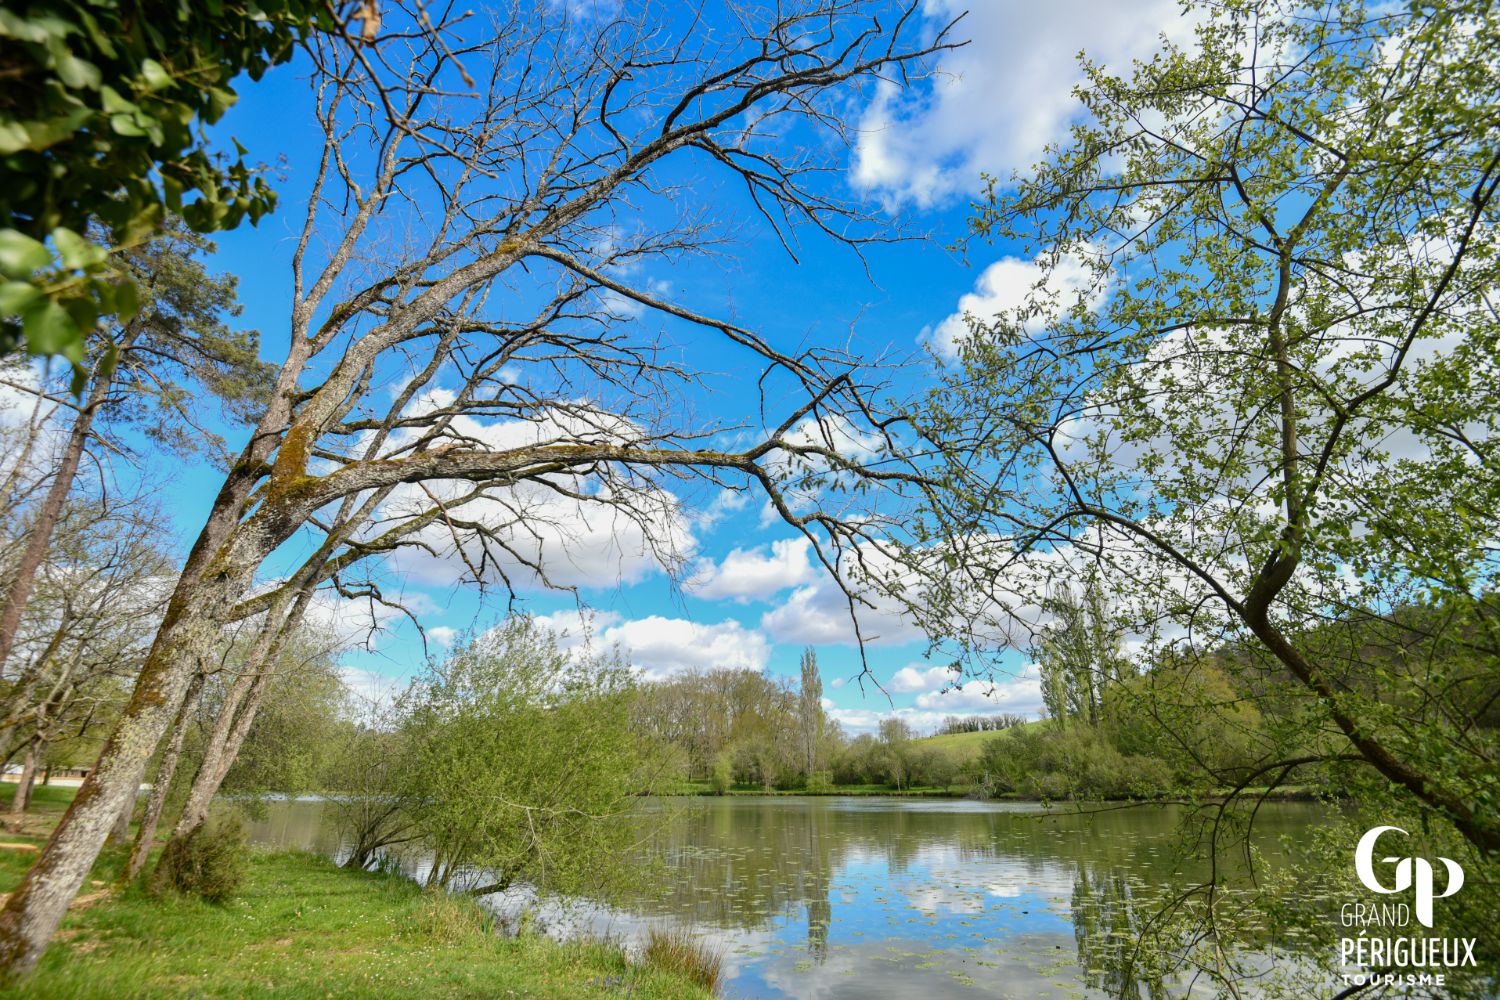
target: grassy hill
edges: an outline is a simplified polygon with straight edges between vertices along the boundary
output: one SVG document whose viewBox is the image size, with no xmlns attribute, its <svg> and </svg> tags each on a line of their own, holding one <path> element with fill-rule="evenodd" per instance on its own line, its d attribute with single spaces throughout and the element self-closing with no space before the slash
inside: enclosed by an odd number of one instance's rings
<svg viewBox="0 0 1500 1000">
<path fill-rule="evenodd" d="M 970 732 L 940 735 L 922 738 L 912 742 L 919 747 L 937 750 L 949 756 L 957 763 L 964 764 L 977 758 L 988 741 L 995 739 L 1005 739 L 1012 730 L 1003 730 L 996 732 Z M 1026 729 L 1042 725 L 1041 721 L 1024 723 L 1015 728 Z"/>
</svg>

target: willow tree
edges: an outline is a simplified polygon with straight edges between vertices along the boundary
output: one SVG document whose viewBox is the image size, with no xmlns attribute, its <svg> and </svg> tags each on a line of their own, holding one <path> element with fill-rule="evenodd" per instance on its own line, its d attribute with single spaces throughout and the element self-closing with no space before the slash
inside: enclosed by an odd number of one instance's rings
<svg viewBox="0 0 1500 1000">
<path fill-rule="evenodd" d="M 1500 361 L 1494 293 L 1500 273 L 1496 191 L 1500 184 L 1500 14 L 1491 3 L 1384 5 L 1257 0 L 1195 9 L 1197 35 L 1188 46 L 1168 45 L 1123 76 L 1090 66 L 1082 93 L 1088 118 L 1037 169 L 1012 183 L 995 181 L 972 224 L 977 237 L 1009 240 L 1034 256 L 1038 284 L 1016 308 L 974 320 L 926 419 L 951 456 L 947 504 L 934 512 L 969 538 L 954 562 L 953 591 L 1008 580 L 1039 605 L 1050 577 L 1076 577 L 1083 563 L 1100 567 L 1129 629 L 1148 646 L 1236 647 L 1244 690 L 1279 693 L 1301 736 L 1267 752 L 1238 784 L 1279 784 L 1342 760 L 1367 803 L 1453 842 L 1476 872 L 1500 849 L 1500 745 L 1492 722 L 1500 649 L 1495 543 L 1500 525 Z M 1393 657 L 1371 657 L 1371 630 L 1386 630 Z"/>
<path fill-rule="evenodd" d="M 856 0 L 810 0 L 769 9 L 690 10 L 664 3 L 575 17 L 573 4 L 511 3 L 434 25 L 420 6 L 382 5 L 383 27 L 359 47 L 331 39 L 313 51 L 315 117 L 325 139 L 292 264 L 288 350 L 265 413 L 226 477 L 186 563 L 123 718 L 63 821 L 0 915 L 0 965 L 13 976 L 33 966 L 94 859 L 114 817 L 176 713 L 198 664 L 228 622 L 255 615 L 284 616 L 299 593 L 321 581 L 379 596 L 370 579 L 356 580 L 362 561 L 405 545 L 459 561 L 473 580 L 551 582 L 548 560 L 580 518 L 638 533 L 640 544 L 672 562 L 678 499 L 667 487 L 686 478 L 763 491 L 782 518 L 815 539 L 825 566 L 844 570 L 863 536 L 881 530 L 880 514 L 843 519 L 841 505 L 855 484 L 900 486 L 911 474 L 878 455 L 899 429 L 874 403 L 878 378 L 837 350 L 782 351 L 773 339 L 659 293 L 640 266 L 722 249 L 708 213 L 726 198 L 693 177 L 693 169 L 732 180 L 750 211 L 791 248 L 808 232 L 852 244 L 891 236 L 887 228 L 837 199 L 822 174 L 839 166 L 844 128 L 836 113 L 849 87 L 914 70 L 947 40 L 917 37 L 912 7 Z M 713 343 L 762 368 L 761 400 L 747 399 L 735 445 L 676 405 L 715 366 L 696 352 Z M 275 585 L 252 589 L 263 560 L 304 528 L 310 555 Z M 647 326 L 648 315 L 692 331 L 682 344 Z"/>
</svg>

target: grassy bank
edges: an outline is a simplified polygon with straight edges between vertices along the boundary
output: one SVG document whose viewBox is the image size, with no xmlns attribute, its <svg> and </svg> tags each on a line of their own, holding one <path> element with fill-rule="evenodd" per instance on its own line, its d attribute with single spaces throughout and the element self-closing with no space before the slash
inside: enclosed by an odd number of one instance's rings
<svg viewBox="0 0 1500 1000">
<path fill-rule="evenodd" d="M 968 794 L 967 786 L 951 786 L 946 788 L 934 786 L 921 786 L 900 790 L 884 785 L 845 785 L 833 786 L 826 791 L 808 791 L 801 789 L 767 789 L 759 785 L 736 784 L 726 794 L 730 796 L 763 797 L 793 796 L 798 797 L 818 797 L 841 796 L 928 798 L 959 798 Z M 719 795 L 708 781 L 681 781 L 662 787 L 657 794 L 663 795 L 702 796 Z"/>
<path fill-rule="evenodd" d="M 122 849 L 107 849 L 33 978 L 11 997 L 55 1000 L 108 997 L 287 998 L 535 997 L 539 998 L 618 997 L 670 1000 L 710 995 L 680 974 L 628 962 L 618 947 L 596 942 L 561 944 L 536 936 L 510 937 L 492 932 L 483 910 L 464 899 L 426 893 L 397 876 L 342 871 L 324 859 L 301 853 L 254 851 L 245 887 L 223 906 L 182 898 L 155 899 L 138 888 L 112 889 L 124 858 Z M 0 889 L 9 890 L 21 877 L 41 840 L 36 835 L 11 835 L 0 850 Z M 49 789 L 37 822 L 61 810 L 73 790 Z"/>
</svg>

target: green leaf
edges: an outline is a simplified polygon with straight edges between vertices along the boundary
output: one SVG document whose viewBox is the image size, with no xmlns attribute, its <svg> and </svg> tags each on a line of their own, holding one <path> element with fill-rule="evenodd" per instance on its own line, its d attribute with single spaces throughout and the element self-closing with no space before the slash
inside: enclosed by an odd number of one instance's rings
<svg viewBox="0 0 1500 1000">
<path fill-rule="evenodd" d="M 61 305 L 49 299 L 43 299 L 23 312 L 23 329 L 28 353 L 34 355 L 55 355 L 66 354 L 71 347 L 77 354 L 82 352 L 82 335 L 72 317 Z"/>
<path fill-rule="evenodd" d="M 30 135 L 24 125 L 13 120 L 0 121 L 0 155 L 7 155 L 29 147 Z"/>
<path fill-rule="evenodd" d="M 139 111 L 138 105 L 124 98 L 111 86 L 105 85 L 100 88 L 103 110 L 111 115 Z"/>
<path fill-rule="evenodd" d="M 0 229 L 0 272 L 10 277 L 25 278 L 37 270 L 47 267 L 52 263 L 52 256 L 44 244 L 13 229 Z"/>
<path fill-rule="evenodd" d="M 66 54 L 56 61 L 56 69 L 59 77 L 66 86 L 72 89 L 97 89 L 102 81 L 99 69 L 91 63 L 70 54 Z"/>
<path fill-rule="evenodd" d="M 31 283 L 23 281 L 7 281 L 0 284 L 0 316 L 18 316 L 34 303 L 43 297 L 41 290 Z"/>
<path fill-rule="evenodd" d="M 120 275 L 116 281 L 97 281 L 101 308 L 104 312 L 114 315 L 119 323 L 127 322 L 138 313 L 140 306 L 138 287 L 127 275 Z"/>
<path fill-rule="evenodd" d="M 162 65 L 153 59 L 147 58 L 141 63 L 141 72 L 148 90 L 157 90 L 170 86 L 172 82 L 171 76 Z"/>
<path fill-rule="evenodd" d="M 81 331 L 91 330 L 97 325 L 99 313 L 98 304 L 92 296 L 86 295 L 73 295 L 62 299 L 62 305 L 72 319 L 75 326 Z"/>
<path fill-rule="evenodd" d="M 128 137 L 138 137 L 143 136 L 147 133 L 135 123 L 135 115 L 123 113 L 111 115 L 110 122 L 112 130 L 120 135 Z"/>
<path fill-rule="evenodd" d="M 205 117 L 210 123 L 218 120 L 237 99 L 237 95 L 227 88 L 211 87 L 205 89 L 209 102 L 209 109 Z"/>
<path fill-rule="evenodd" d="M 52 232 L 52 238 L 61 256 L 64 265 L 69 268 L 87 270 L 103 264 L 107 259 L 108 255 L 105 249 L 65 227 L 59 227 Z"/>
</svg>

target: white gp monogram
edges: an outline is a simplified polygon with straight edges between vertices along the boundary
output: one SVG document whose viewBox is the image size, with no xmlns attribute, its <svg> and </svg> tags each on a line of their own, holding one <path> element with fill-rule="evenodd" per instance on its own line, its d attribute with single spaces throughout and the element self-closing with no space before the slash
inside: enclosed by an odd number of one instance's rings
<svg viewBox="0 0 1500 1000">
<path fill-rule="evenodd" d="M 1382 834 L 1393 831 L 1406 835 L 1407 831 L 1395 826 L 1377 826 L 1367 831 L 1358 842 L 1355 858 L 1356 873 L 1363 884 L 1372 891 L 1383 894 L 1395 894 L 1414 888 L 1416 895 L 1414 910 L 1418 920 L 1426 927 L 1432 928 L 1432 900 L 1455 895 L 1464 883 L 1464 871 L 1458 863 L 1445 857 L 1437 858 L 1445 865 L 1447 878 L 1445 889 L 1441 894 L 1433 895 L 1433 865 L 1425 858 L 1398 857 L 1392 856 L 1381 858 L 1381 863 L 1395 863 L 1395 885 L 1389 889 L 1379 881 L 1373 869 L 1375 844 Z"/>
</svg>

